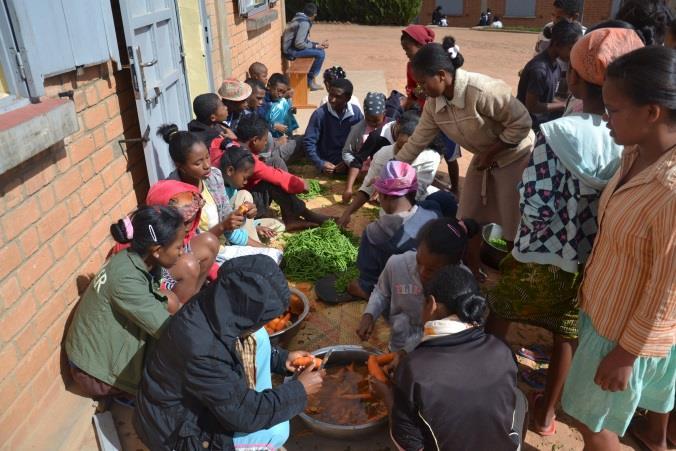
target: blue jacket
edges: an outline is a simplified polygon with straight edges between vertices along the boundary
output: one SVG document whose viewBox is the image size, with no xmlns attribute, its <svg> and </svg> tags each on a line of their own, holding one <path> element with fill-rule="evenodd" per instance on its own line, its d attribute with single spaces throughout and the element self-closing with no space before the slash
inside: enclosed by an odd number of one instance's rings
<svg viewBox="0 0 676 451">
<path fill-rule="evenodd" d="M 359 108 L 348 103 L 341 119 L 327 103 L 315 110 L 311 117 L 305 133 L 304 142 L 306 152 L 308 157 L 317 168 L 321 170 L 324 162 L 328 161 L 334 164 L 342 163 L 342 150 L 349 134 L 351 127 L 363 120 L 364 116 Z"/>
</svg>

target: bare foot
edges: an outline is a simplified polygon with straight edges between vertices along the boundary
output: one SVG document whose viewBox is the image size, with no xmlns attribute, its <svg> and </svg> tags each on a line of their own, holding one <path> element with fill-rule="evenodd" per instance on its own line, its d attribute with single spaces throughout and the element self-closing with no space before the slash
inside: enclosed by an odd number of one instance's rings
<svg viewBox="0 0 676 451">
<path fill-rule="evenodd" d="M 649 427 L 646 417 L 636 417 L 629 426 L 629 431 L 634 438 L 643 446 L 651 451 L 667 451 L 667 443 L 663 438 L 655 437 Z"/>
<path fill-rule="evenodd" d="M 302 213 L 302 217 L 306 220 L 320 225 L 329 220 L 335 218 L 318 213 L 312 211 L 306 208 L 306 211 Z"/>
<path fill-rule="evenodd" d="M 544 395 L 540 395 L 535 397 L 534 396 L 533 415 L 533 431 L 543 436 L 552 435 L 554 429 L 553 424 L 556 420 L 555 412 L 547 412 L 544 408 Z"/>
<path fill-rule="evenodd" d="M 346 289 L 347 293 L 357 298 L 362 299 L 368 300 L 369 296 L 360 286 L 357 280 L 353 279 L 348 285 Z"/>
<path fill-rule="evenodd" d="M 307 221 L 300 219 L 295 219 L 293 220 L 289 220 L 284 222 L 285 226 L 287 232 L 291 232 L 304 230 L 316 227 L 319 225 L 314 222 Z"/>
</svg>

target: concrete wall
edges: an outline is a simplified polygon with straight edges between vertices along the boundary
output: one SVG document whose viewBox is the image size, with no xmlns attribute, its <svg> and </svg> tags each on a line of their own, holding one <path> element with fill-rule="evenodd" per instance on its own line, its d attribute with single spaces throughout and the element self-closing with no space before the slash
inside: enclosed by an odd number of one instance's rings
<svg viewBox="0 0 676 451">
<path fill-rule="evenodd" d="M 534 18 L 520 18 L 504 17 L 506 0 L 486 0 L 486 7 L 491 9 L 494 14 L 502 18 L 505 26 L 540 27 L 550 21 L 553 8 L 553 0 L 536 0 L 536 13 Z M 447 16 L 448 22 L 450 27 L 469 27 L 477 25 L 482 11 L 482 2 L 475 0 L 464 0 L 464 11 L 462 16 Z M 612 0 L 586 0 L 584 6 L 584 16 L 583 21 L 585 25 L 593 24 L 609 18 L 611 12 Z M 426 24 L 431 22 L 432 13 L 436 6 L 436 0 L 423 0 L 420 16 L 420 22 Z"/>
<path fill-rule="evenodd" d="M 0 440 L 7 449 L 20 449 L 25 441 L 35 437 L 36 431 L 28 431 L 50 402 L 63 392 L 65 367 L 60 347 L 68 319 L 79 298 L 78 285 L 86 287 L 87 275 L 97 272 L 112 244 L 108 227 L 135 207 L 147 188 L 146 167 L 140 147 L 132 147 L 123 152 L 117 141 L 126 137 L 139 137 L 138 123 L 128 69 L 114 73 L 111 63 L 85 69 L 81 75 L 71 72 L 45 81 L 47 97 L 56 97 L 59 92 L 72 90 L 80 129 L 74 134 L 0 176 L 0 407 Z"/>
</svg>

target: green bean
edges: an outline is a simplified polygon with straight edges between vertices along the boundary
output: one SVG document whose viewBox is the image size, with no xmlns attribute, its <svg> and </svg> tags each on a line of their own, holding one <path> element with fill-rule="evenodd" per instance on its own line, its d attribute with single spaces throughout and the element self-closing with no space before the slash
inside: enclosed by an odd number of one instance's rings
<svg viewBox="0 0 676 451">
<path fill-rule="evenodd" d="M 314 198 L 325 194 L 327 190 L 320 184 L 319 180 L 315 179 L 307 179 L 309 189 L 307 193 L 302 193 L 297 196 L 302 200 L 309 200 Z"/>
<path fill-rule="evenodd" d="M 358 238 L 351 234 L 341 231 L 334 221 L 327 221 L 322 226 L 290 235 L 286 241 L 283 266 L 284 271 L 288 279 L 296 281 L 314 281 L 326 275 L 339 273 L 347 271 L 348 267 L 356 263 Z"/>
</svg>

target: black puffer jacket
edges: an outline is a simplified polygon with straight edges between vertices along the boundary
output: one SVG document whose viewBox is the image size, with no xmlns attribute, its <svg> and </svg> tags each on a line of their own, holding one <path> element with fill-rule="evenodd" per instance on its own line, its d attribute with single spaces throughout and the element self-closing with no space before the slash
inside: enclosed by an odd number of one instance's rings
<svg viewBox="0 0 676 451">
<path fill-rule="evenodd" d="M 254 331 L 287 309 L 290 294 L 286 280 L 277 265 L 268 257 L 259 255 L 242 257 L 228 261 L 220 268 L 217 281 L 190 300 L 173 318 L 147 361 L 138 395 L 134 423 L 141 440 L 152 450 L 234 450 L 232 438 L 235 432 L 247 433 L 265 429 L 289 419 L 303 411 L 307 399 L 302 383 L 295 381 L 260 393 L 248 388 L 242 363 L 235 350 L 235 340 L 246 331 Z M 273 347 L 271 367 L 275 372 L 284 373 L 287 352 Z"/>
</svg>

